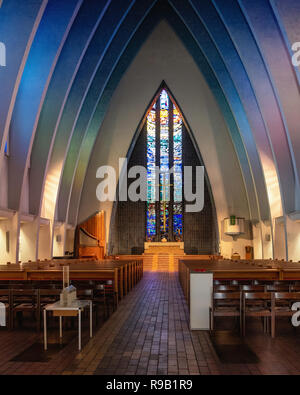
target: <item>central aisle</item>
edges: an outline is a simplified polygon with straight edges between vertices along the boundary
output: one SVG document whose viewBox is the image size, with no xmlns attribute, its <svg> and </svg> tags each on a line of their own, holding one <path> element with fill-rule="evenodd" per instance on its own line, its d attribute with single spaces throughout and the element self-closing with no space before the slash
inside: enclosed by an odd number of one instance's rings
<svg viewBox="0 0 300 395">
<path fill-rule="evenodd" d="M 221 364 L 212 346 L 208 331 L 189 331 L 188 310 L 178 279 L 178 272 L 155 272 L 147 271 L 140 282 L 123 300 L 119 305 L 118 309 L 104 324 L 96 333 L 94 338 L 86 343 L 83 349 L 65 369 L 63 374 L 94 374 L 98 375 L 123 374 L 137 375 L 142 374 L 241 374 L 300 374 L 300 346 L 299 337 L 295 335 L 288 325 L 282 336 L 278 335 L 275 340 L 262 332 L 260 322 L 258 322 L 258 328 L 254 327 L 252 335 L 247 335 L 246 341 L 261 360 L 256 364 Z"/>
<path fill-rule="evenodd" d="M 137 286 L 120 304 L 118 309 L 97 333 L 80 354 L 78 361 L 70 367 L 73 373 L 79 373 L 82 369 L 86 370 L 89 364 L 88 372 L 93 370 L 95 374 L 107 375 L 112 374 L 180 374 L 218 373 L 216 362 L 206 333 L 191 333 L 188 326 L 188 310 L 177 277 L 177 273 L 145 272 L 142 280 Z M 65 374 L 71 373 L 68 368 Z"/>
<path fill-rule="evenodd" d="M 188 310 L 178 279 L 178 272 L 145 272 L 142 280 L 126 297 L 120 304 L 118 309 L 77 356 L 74 362 L 65 370 L 64 374 L 98 374 L 102 375 L 117 374 L 214 374 L 219 374 L 224 371 L 224 367 L 220 365 L 210 342 L 208 332 L 190 332 L 188 321 Z M 235 365 L 235 371 L 241 373 L 257 373 L 255 366 Z M 227 370 L 233 367 L 227 366 Z"/>
</svg>

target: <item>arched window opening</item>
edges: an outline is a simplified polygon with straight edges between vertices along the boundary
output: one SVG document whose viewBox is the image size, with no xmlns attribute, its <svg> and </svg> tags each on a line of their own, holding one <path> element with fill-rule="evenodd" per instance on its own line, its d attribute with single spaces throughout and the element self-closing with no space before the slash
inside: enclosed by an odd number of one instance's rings
<svg viewBox="0 0 300 395">
<path fill-rule="evenodd" d="M 183 155 L 182 142 L 182 116 L 178 108 L 171 98 L 166 89 L 162 89 L 147 116 L 147 210 L 146 231 L 148 240 L 159 240 L 163 238 L 170 240 L 181 240 L 183 236 L 183 172 L 182 159 Z"/>
</svg>

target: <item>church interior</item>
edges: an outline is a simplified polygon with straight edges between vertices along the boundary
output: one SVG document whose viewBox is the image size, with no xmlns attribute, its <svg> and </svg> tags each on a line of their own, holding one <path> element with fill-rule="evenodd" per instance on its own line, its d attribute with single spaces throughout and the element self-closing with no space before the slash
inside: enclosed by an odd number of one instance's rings
<svg viewBox="0 0 300 395">
<path fill-rule="evenodd" d="M 300 4 L 298 0 L 0 0 L 0 375 L 180 375 L 189 376 L 237 374 L 241 375 L 300 374 L 299 308 L 300 300 Z"/>
</svg>

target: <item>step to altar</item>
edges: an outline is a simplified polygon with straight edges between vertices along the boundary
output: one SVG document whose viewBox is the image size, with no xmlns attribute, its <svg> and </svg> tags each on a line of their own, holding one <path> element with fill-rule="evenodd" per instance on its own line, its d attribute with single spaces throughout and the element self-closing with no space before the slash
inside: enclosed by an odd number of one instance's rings
<svg viewBox="0 0 300 395">
<path fill-rule="evenodd" d="M 156 254 L 152 254 L 148 253 L 150 254 L 145 254 L 143 260 L 144 266 L 144 270 L 145 272 L 149 271 L 156 272 L 177 272 L 178 270 L 178 260 L 184 257 L 183 255 L 169 254 L 161 254 L 163 253 Z"/>
</svg>

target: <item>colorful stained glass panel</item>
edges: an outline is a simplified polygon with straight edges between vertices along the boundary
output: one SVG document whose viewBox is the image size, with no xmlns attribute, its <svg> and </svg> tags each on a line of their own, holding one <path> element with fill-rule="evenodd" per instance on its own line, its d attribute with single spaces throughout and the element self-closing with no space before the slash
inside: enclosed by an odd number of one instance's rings
<svg viewBox="0 0 300 395">
<path fill-rule="evenodd" d="M 147 235 L 150 236 L 154 236 L 156 233 L 156 216 L 155 203 L 147 203 Z"/>
<path fill-rule="evenodd" d="M 155 225 L 156 221 L 155 216 L 155 204 L 149 204 L 155 202 L 156 175 L 155 171 L 156 155 L 156 124 L 155 126 L 156 118 L 156 109 L 155 104 L 147 116 L 147 199 L 148 203 L 147 212 L 147 232 L 148 236 L 156 234 L 156 229 Z"/>
<path fill-rule="evenodd" d="M 169 230 L 170 212 L 170 162 L 169 158 L 170 150 L 170 138 L 173 138 L 173 158 L 174 172 L 173 197 L 174 202 L 172 206 L 173 216 L 173 233 L 177 235 L 182 235 L 183 229 L 183 195 L 182 191 L 183 187 L 182 143 L 182 117 L 178 109 L 170 100 L 167 91 L 163 89 L 158 98 L 159 112 L 155 104 L 152 108 L 147 117 L 147 235 L 152 236 L 156 235 L 156 222 L 159 221 L 159 226 L 160 234 L 167 234 Z M 159 210 L 156 215 L 155 195 L 159 184 Z M 173 130 L 170 130 L 169 120 L 170 114 L 170 104 L 173 111 Z M 157 154 L 156 149 L 157 139 L 159 139 L 159 162 L 157 159 Z M 156 179 L 156 164 L 159 165 L 160 171 L 159 179 Z M 159 130 L 156 130 L 156 113 L 159 118 Z"/>
<path fill-rule="evenodd" d="M 169 210 L 166 208 L 162 209 L 168 205 L 164 204 L 170 200 L 170 185 L 169 164 L 169 98 L 167 92 L 163 89 L 160 96 L 160 172 L 163 174 L 160 174 L 160 201 L 165 203 L 161 204 L 160 216 L 160 220 L 161 226 L 160 228 L 162 234 L 168 232 Z"/>
<path fill-rule="evenodd" d="M 182 190 L 183 183 L 182 168 L 182 118 L 179 111 L 175 105 L 173 105 L 173 152 L 174 174 L 174 200 L 173 213 L 173 228 L 174 234 L 178 235 L 182 234 Z"/>
</svg>

